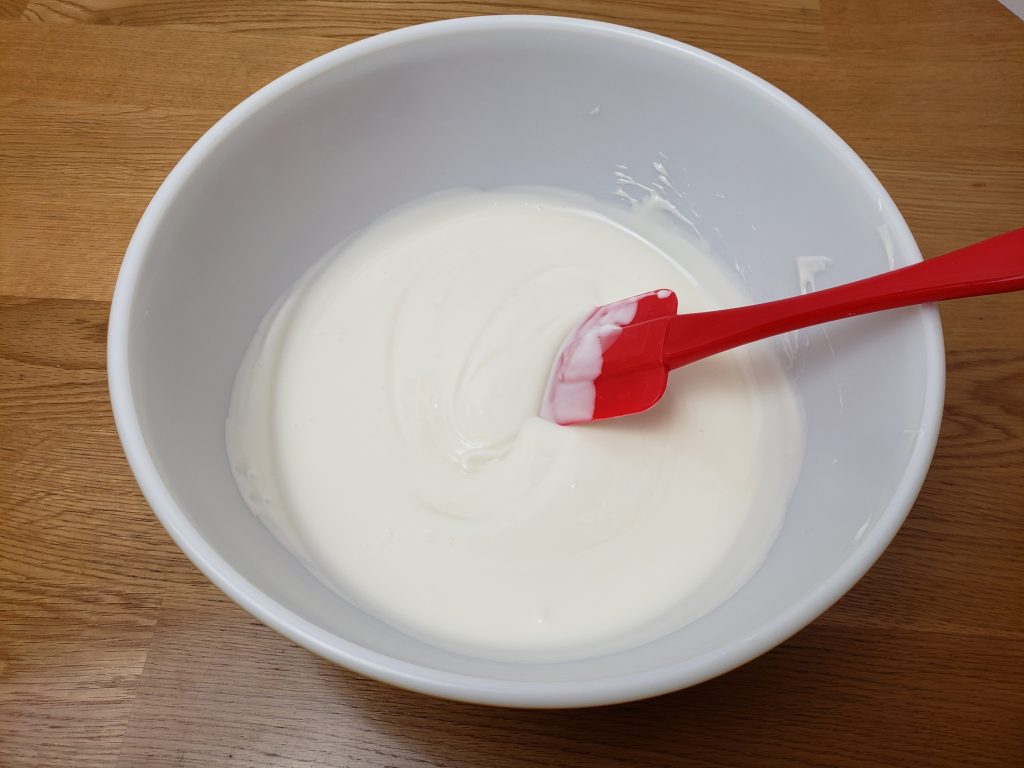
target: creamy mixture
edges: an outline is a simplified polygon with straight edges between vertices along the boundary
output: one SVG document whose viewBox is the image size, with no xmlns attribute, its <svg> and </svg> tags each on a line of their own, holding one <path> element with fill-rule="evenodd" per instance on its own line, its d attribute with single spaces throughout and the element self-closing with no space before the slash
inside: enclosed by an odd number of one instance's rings
<svg viewBox="0 0 1024 768">
<path fill-rule="evenodd" d="M 432 196 L 387 215 L 321 261 L 267 314 L 247 354 L 236 381 L 227 428 L 228 450 L 240 489 L 252 510 L 321 580 L 383 620 L 436 645 L 475 655 L 510 660 L 559 660 L 612 651 L 654 638 L 702 616 L 736 591 L 760 566 L 778 531 L 800 461 L 801 431 L 794 395 L 770 347 L 743 348 L 674 371 L 664 400 L 650 412 L 625 419 L 566 427 L 541 419 L 537 413 L 553 358 L 567 332 L 594 306 L 658 288 L 677 292 L 681 311 L 713 310 L 748 302 L 734 281 L 707 253 L 680 235 L 662 206 L 640 204 L 629 210 L 556 190 L 480 191 L 464 190 Z"/>
</svg>

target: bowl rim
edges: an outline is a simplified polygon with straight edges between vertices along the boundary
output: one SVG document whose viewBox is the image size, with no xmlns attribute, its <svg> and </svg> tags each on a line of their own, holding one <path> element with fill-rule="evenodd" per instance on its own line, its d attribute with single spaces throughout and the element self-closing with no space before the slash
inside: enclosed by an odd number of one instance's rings
<svg viewBox="0 0 1024 768">
<path fill-rule="evenodd" d="M 115 423 L 127 460 L 148 503 L 178 546 L 205 576 L 246 611 L 287 638 L 326 659 L 371 678 L 409 690 L 459 701 L 501 706 L 548 708 L 596 706 L 647 698 L 692 686 L 731 670 L 767 652 L 812 622 L 847 592 L 879 558 L 905 520 L 924 482 L 937 442 L 944 400 L 945 356 L 939 314 L 934 306 L 921 307 L 926 358 L 926 383 L 919 432 L 904 473 L 886 508 L 846 560 L 804 599 L 787 607 L 756 631 L 692 659 L 653 670 L 593 680 L 561 682 L 503 680 L 448 672 L 388 656 L 331 634 L 279 604 L 233 569 L 202 537 L 175 502 L 147 447 L 133 399 L 129 358 L 129 321 L 139 277 L 146 262 L 150 243 L 168 207 L 201 162 L 241 123 L 282 95 L 329 70 L 373 53 L 430 37 L 498 30 L 545 30 L 599 36 L 669 50 L 682 57 L 712 66 L 760 91 L 824 141 L 862 185 L 878 196 L 879 208 L 899 251 L 910 255 L 910 263 L 922 260 L 910 230 L 888 193 L 859 156 L 819 118 L 782 91 L 740 67 L 694 46 L 641 30 L 591 20 L 552 16 L 507 15 L 462 18 L 426 23 L 386 32 L 333 50 L 295 68 L 255 92 L 217 121 L 186 153 L 161 184 L 141 218 L 127 248 L 114 291 L 109 319 L 107 360 L 109 389 Z"/>
</svg>

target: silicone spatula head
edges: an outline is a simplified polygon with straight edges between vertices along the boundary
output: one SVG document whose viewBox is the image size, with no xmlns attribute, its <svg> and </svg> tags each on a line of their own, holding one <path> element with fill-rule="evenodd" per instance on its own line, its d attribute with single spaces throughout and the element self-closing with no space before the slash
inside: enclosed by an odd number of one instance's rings
<svg viewBox="0 0 1024 768">
<path fill-rule="evenodd" d="M 597 307 L 586 316 L 569 334 L 555 358 L 541 405 L 540 416 L 561 426 L 637 413 L 650 408 L 660 400 L 666 389 L 668 369 L 662 360 L 666 324 L 648 322 L 657 319 L 675 317 L 677 310 L 677 298 L 673 291 L 662 289 Z"/>
</svg>

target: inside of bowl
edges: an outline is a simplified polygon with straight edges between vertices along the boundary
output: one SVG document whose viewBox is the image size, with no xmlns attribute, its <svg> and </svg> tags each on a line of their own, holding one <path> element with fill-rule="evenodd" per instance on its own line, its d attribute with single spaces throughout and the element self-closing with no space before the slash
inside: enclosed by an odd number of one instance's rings
<svg viewBox="0 0 1024 768">
<path fill-rule="evenodd" d="M 320 584 L 276 542 L 246 508 L 233 481 L 225 452 L 224 421 L 235 371 L 259 320 L 278 296 L 318 257 L 378 215 L 421 195 L 448 188 L 551 185 L 614 200 L 617 169 L 647 184 L 663 164 L 679 190 L 692 234 L 706 240 L 725 267 L 742 274 L 755 301 L 799 292 L 797 257 L 824 257 L 832 261 L 816 277 L 818 288 L 885 270 L 915 259 L 915 248 L 898 214 L 841 146 L 775 93 L 694 51 L 603 28 L 522 25 L 408 36 L 399 44 L 345 50 L 294 76 L 291 89 L 276 88 L 242 108 L 246 119 L 223 124 L 189 161 L 147 244 L 130 317 L 129 350 L 131 385 L 145 442 L 171 495 L 194 530 L 266 600 L 277 602 L 315 626 L 326 645 L 351 643 L 434 669 L 501 680 L 580 680 L 653 670 L 713 652 L 725 642 L 745 642 L 778 612 L 802 602 L 854 555 L 884 513 L 904 475 L 922 424 L 929 353 L 926 311 L 909 309 L 802 332 L 786 341 L 807 424 L 805 464 L 783 530 L 765 566 L 733 599 L 697 622 L 642 649 L 566 664 L 527 666 L 469 659 L 414 641 L 349 604 Z"/>
</svg>

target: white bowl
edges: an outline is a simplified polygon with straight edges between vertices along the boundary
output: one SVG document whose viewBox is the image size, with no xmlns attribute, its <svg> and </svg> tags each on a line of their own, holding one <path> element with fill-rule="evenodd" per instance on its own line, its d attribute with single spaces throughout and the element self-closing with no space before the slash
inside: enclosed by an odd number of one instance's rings
<svg viewBox="0 0 1024 768">
<path fill-rule="evenodd" d="M 617 164 L 640 176 L 662 161 L 686 196 L 694 223 L 726 266 L 741 269 L 755 301 L 797 293 L 796 256 L 828 257 L 832 265 L 817 277 L 819 288 L 920 260 L 919 251 L 891 199 L 860 159 L 826 126 L 792 99 L 742 69 L 690 46 L 639 31 L 582 20 L 522 16 L 462 19 L 403 29 L 350 45 L 309 62 L 260 90 L 212 127 L 183 158 L 153 198 L 128 248 L 114 295 L 109 332 L 109 374 L 114 413 L 128 459 L 151 506 L 179 546 L 217 586 L 259 619 L 315 653 L 363 674 L 412 690 L 467 701 L 532 708 L 598 705 L 651 696 L 699 683 L 762 654 L 806 625 L 848 590 L 877 559 L 903 521 L 926 474 L 938 434 L 944 385 L 944 355 L 937 311 L 918 307 L 849 321 L 801 333 L 792 372 L 806 413 L 806 459 L 783 529 L 764 566 L 738 594 L 704 618 L 645 647 L 568 664 L 509 664 L 462 657 L 405 636 L 332 593 L 305 570 L 248 511 L 236 488 L 225 453 L 224 421 L 235 370 L 260 318 L 293 280 L 336 243 L 391 208 L 432 191 L 465 186 L 549 185 L 611 198 Z"/>
</svg>

